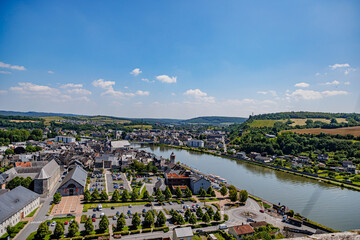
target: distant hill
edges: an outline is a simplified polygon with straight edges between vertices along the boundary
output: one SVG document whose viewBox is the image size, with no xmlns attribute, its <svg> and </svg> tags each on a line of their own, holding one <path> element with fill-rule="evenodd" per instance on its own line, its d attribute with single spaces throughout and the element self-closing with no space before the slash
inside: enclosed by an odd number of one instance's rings
<svg viewBox="0 0 360 240">
<path fill-rule="evenodd" d="M 199 117 L 188 119 L 179 119 L 157 118 L 127 118 L 108 116 L 104 116 L 96 115 L 98 116 L 81 115 L 61 113 L 34 112 L 33 111 L 29 112 L 5 111 L 0 111 L 0 115 L 9 116 L 39 117 L 64 117 L 70 119 L 82 118 L 80 119 L 84 121 L 84 118 L 89 118 L 89 120 L 99 120 L 103 118 L 118 120 L 126 120 L 131 121 L 142 122 L 150 124 L 160 123 L 161 124 L 176 124 L 174 125 L 183 124 L 189 124 L 218 125 L 223 124 L 221 125 L 226 125 L 236 123 L 241 123 L 245 122 L 248 118 L 236 117 L 209 116 L 203 117 Z"/>
<path fill-rule="evenodd" d="M 293 119 L 291 118 L 297 119 L 318 118 L 330 119 L 333 118 L 353 118 L 358 121 L 360 121 L 360 114 L 358 113 L 336 113 L 316 112 L 312 112 L 301 111 L 297 112 L 285 112 L 273 113 L 254 115 L 256 116 L 250 116 L 249 120 L 252 119 L 264 120 L 269 119 L 275 120 L 286 119 Z"/>
</svg>

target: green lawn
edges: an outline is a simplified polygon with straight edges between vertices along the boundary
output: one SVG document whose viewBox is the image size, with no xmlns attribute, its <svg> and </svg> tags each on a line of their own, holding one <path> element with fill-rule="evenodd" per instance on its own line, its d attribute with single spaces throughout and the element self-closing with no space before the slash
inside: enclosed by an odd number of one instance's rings
<svg viewBox="0 0 360 240">
<path fill-rule="evenodd" d="M 27 217 L 33 217 L 38 208 L 36 208 L 36 209 L 31 212 L 31 213 L 26 216 Z"/>
<path fill-rule="evenodd" d="M 14 238 L 24 227 L 28 222 L 27 221 L 23 221 L 18 223 L 13 227 L 13 231 L 15 231 L 9 236 L 12 238 Z M 5 233 L 0 239 L 7 239 L 8 233 Z"/>
<path fill-rule="evenodd" d="M 110 203 L 112 202 L 106 203 L 85 203 L 84 205 L 83 212 L 87 212 L 89 210 L 87 209 L 95 208 L 100 204 L 101 204 L 103 208 L 111 208 L 112 206 L 114 207 L 118 207 L 132 205 L 144 205 L 148 203 L 149 202 L 144 202 L 140 201 L 142 202 L 122 202 Z"/>
</svg>

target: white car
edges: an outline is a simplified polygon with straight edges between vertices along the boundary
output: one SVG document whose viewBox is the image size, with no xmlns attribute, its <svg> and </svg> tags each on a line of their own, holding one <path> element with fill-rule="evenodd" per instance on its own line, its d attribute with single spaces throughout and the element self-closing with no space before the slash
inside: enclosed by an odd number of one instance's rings
<svg viewBox="0 0 360 240">
<path fill-rule="evenodd" d="M 51 226 L 55 226 L 56 224 L 56 222 L 54 220 L 51 224 Z"/>
</svg>

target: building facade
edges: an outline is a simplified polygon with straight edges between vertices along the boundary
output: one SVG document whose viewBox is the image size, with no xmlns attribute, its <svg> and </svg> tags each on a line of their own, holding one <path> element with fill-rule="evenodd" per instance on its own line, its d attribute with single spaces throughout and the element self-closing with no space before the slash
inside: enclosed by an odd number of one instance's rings
<svg viewBox="0 0 360 240">
<path fill-rule="evenodd" d="M 75 166 L 65 177 L 62 182 L 62 183 L 57 191 L 57 192 L 61 194 L 61 196 L 62 196 L 83 195 L 85 190 L 87 178 L 87 174 L 86 170 L 85 170 L 79 166 Z"/>
</svg>

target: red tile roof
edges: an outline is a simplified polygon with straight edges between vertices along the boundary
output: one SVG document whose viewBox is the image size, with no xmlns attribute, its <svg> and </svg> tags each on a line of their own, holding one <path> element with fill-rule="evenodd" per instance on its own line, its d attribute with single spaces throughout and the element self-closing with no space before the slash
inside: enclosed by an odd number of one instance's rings
<svg viewBox="0 0 360 240">
<path fill-rule="evenodd" d="M 169 173 L 165 175 L 167 175 L 167 178 L 186 178 L 184 179 L 188 178 L 190 178 L 183 175 L 178 175 L 175 173 Z"/>
<path fill-rule="evenodd" d="M 254 231 L 250 225 L 240 225 L 238 226 L 234 226 L 233 228 L 238 235 L 243 235 L 247 234 L 254 233 Z"/>
<path fill-rule="evenodd" d="M 31 162 L 17 162 L 15 163 L 16 167 L 31 167 L 31 165 L 32 167 Z"/>
</svg>

